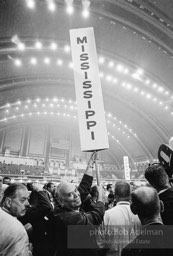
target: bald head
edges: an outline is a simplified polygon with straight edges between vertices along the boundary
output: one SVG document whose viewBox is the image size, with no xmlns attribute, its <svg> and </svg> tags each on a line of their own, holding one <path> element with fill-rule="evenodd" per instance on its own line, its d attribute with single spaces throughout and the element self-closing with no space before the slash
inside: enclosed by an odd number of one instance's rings
<svg viewBox="0 0 173 256">
<path fill-rule="evenodd" d="M 81 204 L 81 201 L 80 194 L 76 185 L 76 184 L 63 181 L 58 186 L 56 190 L 56 195 L 55 193 L 56 199 L 61 206 L 74 210 L 80 209 L 79 208 Z"/>
<path fill-rule="evenodd" d="M 130 187 L 129 183 L 128 183 L 125 181 L 117 181 L 115 187 L 115 192 L 116 200 L 118 201 L 122 200 L 120 201 L 125 200 L 129 200 L 130 194 Z"/>
<path fill-rule="evenodd" d="M 132 205 L 131 207 L 133 212 L 135 211 L 136 214 L 138 214 L 139 218 L 152 218 L 158 216 L 160 212 L 160 201 L 157 192 L 154 188 L 143 186 L 144 187 L 140 187 L 133 191 L 131 195 Z"/>
</svg>

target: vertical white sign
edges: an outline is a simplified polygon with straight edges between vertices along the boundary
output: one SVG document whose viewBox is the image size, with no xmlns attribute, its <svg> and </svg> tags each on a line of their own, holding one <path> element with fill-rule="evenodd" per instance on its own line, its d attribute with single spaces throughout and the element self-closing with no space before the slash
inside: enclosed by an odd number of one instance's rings
<svg viewBox="0 0 173 256">
<path fill-rule="evenodd" d="M 79 126 L 81 147 L 81 151 L 89 151 L 105 149 L 109 147 L 108 141 L 108 137 L 105 118 L 101 85 L 100 80 L 99 72 L 96 49 L 95 41 L 94 32 L 93 28 L 83 28 L 81 29 L 76 29 L 70 30 L 71 49 L 72 53 L 73 67 L 74 72 L 75 88 L 77 101 Z"/>
<path fill-rule="evenodd" d="M 124 162 L 125 179 L 127 180 L 130 180 L 130 174 L 129 161 L 128 156 L 124 156 L 123 158 Z"/>
</svg>

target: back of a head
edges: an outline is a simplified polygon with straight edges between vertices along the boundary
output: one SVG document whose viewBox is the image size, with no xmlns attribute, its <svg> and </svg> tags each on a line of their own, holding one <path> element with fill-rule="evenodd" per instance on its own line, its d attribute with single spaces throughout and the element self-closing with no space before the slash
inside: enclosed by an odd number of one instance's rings
<svg viewBox="0 0 173 256">
<path fill-rule="evenodd" d="M 124 181 L 117 181 L 115 187 L 115 194 L 116 198 L 119 197 L 117 198 L 121 198 L 121 200 L 128 200 L 130 196 L 130 186 L 128 182 Z"/>
<path fill-rule="evenodd" d="M 153 218 L 158 216 L 160 212 L 160 201 L 157 192 L 154 188 L 145 186 L 143 186 L 138 188 L 131 193 L 131 199 L 132 201 L 131 208 L 133 212 L 133 213 L 138 214 L 139 218 L 142 219 L 148 219 Z"/>
<path fill-rule="evenodd" d="M 98 190 L 97 186 L 93 186 L 91 189 L 90 194 L 92 197 L 98 197 Z"/>
<path fill-rule="evenodd" d="M 145 177 L 148 182 L 157 190 L 159 191 L 168 187 L 169 187 L 169 178 L 166 172 L 164 167 L 160 164 L 153 164 L 148 167 L 145 172 Z"/>
</svg>

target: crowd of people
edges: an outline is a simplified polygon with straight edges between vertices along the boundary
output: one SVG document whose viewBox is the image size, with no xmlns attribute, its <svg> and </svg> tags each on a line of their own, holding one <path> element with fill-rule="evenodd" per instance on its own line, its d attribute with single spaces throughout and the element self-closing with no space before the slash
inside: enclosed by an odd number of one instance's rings
<svg viewBox="0 0 173 256">
<path fill-rule="evenodd" d="M 128 256 L 173 255 L 173 245 L 171 241 L 172 234 L 173 214 L 173 189 L 165 168 L 159 163 L 151 165 L 146 169 L 144 175 L 149 184 L 137 188 L 131 187 L 130 182 L 123 180 L 118 180 L 115 184 L 108 184 L 105 191 L 102 186 L 92 186 L 93 178 L 93 168 L 97 155 L 94 151 L 89 161 L 85 172 L 79 185 L 63 181 L 56 187 L 50 182 L 41 187 L 31 183 L 27 184 L 15 183 L 11 183 L 8 177 L 0 177 L 0 256 L 66 256 Z"/>
</svg>

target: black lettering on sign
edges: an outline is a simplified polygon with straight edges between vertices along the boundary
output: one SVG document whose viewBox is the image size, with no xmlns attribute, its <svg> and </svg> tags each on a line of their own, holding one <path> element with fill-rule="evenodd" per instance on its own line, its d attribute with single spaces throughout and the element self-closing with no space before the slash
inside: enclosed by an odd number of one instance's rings
<svg viewBox="0 0 173 256">
<path fill-rule="evenodd" d="M 78 37 L 77 38 L 77 44 L 79 44 L 82 43 L 80 44 L 87 43 L 87 37 L 85 35 L 82 39 Z"/>
<path fill-rule="evenodd" d="M 88 89 L 92 87 L 91 81 L 88 80 L 83 82 L 83 87 L 84 89 Z"/>
<path fill-rule="evenodd" d="M 82 47 L 82 52 L 86 51 L 85 50 L 84 45 L 80 46 Z"/>
<path fill-rule="evenodd" d="M 82 98 L 92 98 L 92 91 L 89 90 L 84 92 L 84 97 Z"/>
<path fill-rule="evenodd" d="M 91 101 L 88 101 L 88 108 L 91 109 Z"/>
<path fill-rule="evenodd" d="M 94 140 L 95 140 L 94 132 L 92 130 L 91 135 L 91 139 Z"/>
<path fill-rule="evenodd" d="M 89 59 L 88 54 L 86 53 L 84 53 L 80 55 L 80 59 L 81 61 L 85 61 Z"/>
<path fill-rule="evenodd" d="M 81 68 L 82 70 L 86 70 L 89 69 L 89 62 L 84 62 L 82 63 L 81 64 Z"/>
<path fill-rule="evenodd" d="M 86 112 L 85 110 L 86 119 L 87 119 L 91 116 L 95 115 L 95 111 L 91 110 L 87 110 Z"/>
<path fill-rule="evenodd" d="M 88 79 L 88 72 L 84 72 L 85 78 L 86 79 Z"/>
<path fill-rule="evenodd" d="M 90 127 L 92 127 L 96 125 L 96 121 L 88 121 L 86 122 L 87 124 L 87 128 L 89 131 Z"/>
</svg>

